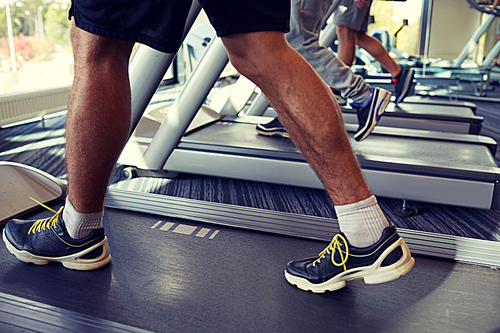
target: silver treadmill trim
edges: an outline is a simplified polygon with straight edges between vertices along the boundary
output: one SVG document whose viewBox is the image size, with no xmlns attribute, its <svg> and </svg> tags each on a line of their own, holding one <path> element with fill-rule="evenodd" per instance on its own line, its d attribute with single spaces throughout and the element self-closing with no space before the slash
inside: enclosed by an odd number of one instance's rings
<svg viewBox="0 0 500 333">
<path fill-rule="evenodd" d="M 105 200 L 105 207 L 191 220 L 214 224 L 272 233 L 289 236 L 320 240 L 326 242 L 330 241 L 333 235 L 339 232 L 337 220 L 328 218 L 311 216 L 254 208 L 175 197 L 164 195 L 129 191 L 115 188 L 109 188 Z M 445 235 L 415 230 L 401 229 L 397 229 L 414 254 L 424 255 L 439 258 L 490 266 L 500 266 L 500 241 L 491 241 L 451 235 Z"/>
</svg>

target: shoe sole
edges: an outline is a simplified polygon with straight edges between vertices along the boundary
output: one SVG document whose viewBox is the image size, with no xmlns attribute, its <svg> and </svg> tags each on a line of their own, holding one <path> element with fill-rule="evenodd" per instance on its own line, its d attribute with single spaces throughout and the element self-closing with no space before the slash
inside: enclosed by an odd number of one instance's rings
<svg viewBox="0 0 500 333">
<path fill-rule="evenodd" d="M 101 267 L 109 263 L 112 258 L 110 252 L 108 242 L 106 237 L 100 242 L 80 252 L 70 255 L 58 257 L 48 257 L 35 255 L 27 251 L 20 251 L 13 246 L 7 238 L 4 229 L 2 238 L 9 252 L 14 255 L 21 261 L 28 263 L 32 263 L 36 265 L 45 265 L 52 261 L 62 263 L 63 266 L 69 269 L 82 270 L 93 270 Z M 83 256 L 99 248 L 100 247 L 104 248 L 102 254 L 96 258 L 90 259 L 84 259 Z"/>
<path fill-rule="evenodd" d="M 290 138 L 288 133 L 287 132 L 268 130 L 264 130 L 257 128 L 258 135 L 259 134 L 265 136 L 275 137 Z"/>
<path fill-rule="evenodd" d="M 403 86 L 402 92 L 400 96 L 395 100 L 395 104 L 401 103 L 408 94 L 411 86 L 413 82 L 414 74 L 414 69 L 412 68 L 410 68 L 408 73 L 407 78 Z"/>
<path fill-rule="evenodd" d="M 411 255 L 410 251 L 403 238 L 399 238 L 398 240 L 385 250 L 375 263 L 369 266 L 359 267 L 355 267 L 337 275 L 329 280 L 319 284 L 310 283 L 307 279 L 295 276 L 285 271 L 285 279 L 291 284 L 305 291 L 311 291 L 314 293 L 323 293 L 327 291 L 334 291 L 343 288 L 347 282 L 360 279 L 364 279 L 365 284 L 376 284 L 388 282 L 396 279 L 408 273 L 413 268 L 415 261 Z M 400 247 L 402 248 L 403 255 L 397 262 L 391 265 L 383 267 L 381 266 L 385 258 L 394 250 Z"/>
<path fill-rule="evenodd" d="M 354 138 L 356 141 L 361 142 L 369 136 L 375 127 L 385 111 L 392 95 L 392 93 L 384 90 L 379 89 L 378 92 L 379 96 L 376 98 L 380 98 L 381 93 L 382 94 L 386 95 L 382 97 L 382 102 L 377 106 L 376 110 L 370 109 L 370 113 L 364 128 L 355 133 Z"/>
</svg>

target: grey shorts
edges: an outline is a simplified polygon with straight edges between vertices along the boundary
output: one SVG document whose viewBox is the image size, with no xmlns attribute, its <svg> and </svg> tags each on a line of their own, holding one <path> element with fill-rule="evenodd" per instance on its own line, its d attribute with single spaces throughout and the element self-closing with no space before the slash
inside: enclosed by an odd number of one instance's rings
<svg viewBox="0 0 500 333">
<path fill-rule="evenodd" d="M 370 16 L 370 8 L 365 10 L 359 9 L 354 0 L 340 0 L 338 5 L 334 12 L 333 20 L 333 24 L 345 26 L 354 30 L 363 32 L 367 32 Z"/>
<path fill-rule="evenodd" d="M 110 38 L 142 43 L 163 52 L 176 53 L 180 44 L 184 25 L 193 0 L 105 0 L 73 0 L 69 15 L 74 17 L 76 26 L 84 30 L 97 35 Z M 199 0 L 217 33 L 220 37 L 232 34 L 262 31 L 281 31 L 285 32 L 289 30 L 290 8 L 290 0 Z"/>
</svg>

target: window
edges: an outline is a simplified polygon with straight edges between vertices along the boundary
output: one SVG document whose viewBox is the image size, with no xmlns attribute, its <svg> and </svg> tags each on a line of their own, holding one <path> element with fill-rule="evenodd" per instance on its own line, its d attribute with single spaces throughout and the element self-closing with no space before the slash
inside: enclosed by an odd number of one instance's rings
<svg viewBox="0 0 500 333">
<path fill-rule="evenodd" d="M 67 86 L 72 83 L 72 66 L 73 60 L 69 37 L 70 22 L 68 18 L 69 0 L 21 0 L 17 1 L 7 0 L 0 0 L 0 95 L 11 93 L 56 87 Z"/>
<path fill-rule="evenodd" d="M 386 29 L 391 38 L 403 25 L 403 19 L 408 20 L 408 25 L 402 28 L 397 35 L 396 44 L 397 49 L 407 54 L 412 55 L 418 54 L 419 32 L 420 34 L 420 22 L 422 6 L 422 0 L 409 0 L 405 1 L 373 1 L 371 9 L 371 14 L 374 18 L 375 22 L 368 27 L 368 34 L 370 30 L 376 28 Z"/>
</svg>

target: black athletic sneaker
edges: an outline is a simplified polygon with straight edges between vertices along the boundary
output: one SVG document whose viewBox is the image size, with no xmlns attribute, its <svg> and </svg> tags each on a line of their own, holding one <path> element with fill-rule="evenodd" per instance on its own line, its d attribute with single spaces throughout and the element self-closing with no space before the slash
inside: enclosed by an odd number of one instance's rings
<svg viewBox="0 0 500 333">
<path fill-rule="evenodd" d="M 397 77 L 392 79 L 392 83 L 394 84 L 395 90 L 395 104 L 401 103 L 408 94 L 410 90 L 413 83 L 414 73 L 414 69 L 405 67 L 400 69 L 401 70 Z"/>
<path fill-rule="evenodd" d="M 328 246 L 315 258 L 292 261 L 286 265 L 285 276 L 288 282 L 303 290 L 318 293 L 337 290 L 345 286 L 347 281 L 362 279 L 368 284 L 376 284 L 394 280 L 407 273 L 412 269 L 414 262 L 409 249 L 404 241 L 397 233 L 393 226 L 389 226 L 384 231 L 379 241 L 369 247 L 359 248 L 350 245 L 343 234 L 336 235 Z"/>
<path fill-rule="evenodd" d="M 357 131 L 354 136 L 355 141 L 362 141 L 371 133 L 383 114 L 390 100 L 391 93 L 383 89 L 376 87 L 371 87 L 371 96 L 361 103 L 354 102 L 349 104 L 352 108 L 357 110 L 358 122 L 359 126 Z"/>
<path fill-rule="evenodd" d="M 279 120 L 277 116 L 271 122 L 264 124 L 258 124 L 256 127 L 257 132 L 262 135 L 289 138 L 289 135 Z"/>
<path fill-rule="evenodd" d="M 53 217 L 39 220 L 11 220 L 5 226 L 3 233 L 3 239 L 9 251 L 17 257 L 21 261 L 38 265 L 43 265 L 47 264 L 51 261 L 61 262 L 65 268 L 80 270 L 92 270 L 106 265 L 111 259 L 108 242 L 103 228 L 97 229 L 85 238 L 76 240 L 70 237 L 66 230 L 62 216 L 62 207 L 57 212 L 45 206 L 56 214 Z"/>
</svg>

